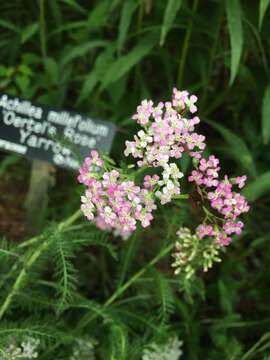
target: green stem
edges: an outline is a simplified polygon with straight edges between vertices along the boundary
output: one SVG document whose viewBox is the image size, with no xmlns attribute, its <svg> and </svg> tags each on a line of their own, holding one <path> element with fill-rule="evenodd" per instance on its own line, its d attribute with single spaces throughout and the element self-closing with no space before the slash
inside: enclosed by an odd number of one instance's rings
<svg viewBox="0 0 270 360">
<path fill-rule="evenodd" d="M 177 87 L 179 90 L 181 89 L 183 74 L 185 66 L 186 56 L 187 56 L 188 46 L 190 38 L 192 32 L 193 24 L 193 16 L 196 11 L 198 6 L 199 0 L 194 0 L 193 5 L 192 11 L 192 15 L 189 20 L 188 25 L 183 44 L 179 66 L 177 81 Z"/>
<path fill-rule="evenodd" d="M 144 172 L 148 167 L 146 166 L 144 166 L 140 168 L 134 172 L 134 178 L 135 178 L 140 174 Z"/>
<path fill-rule="evenodd" d="M 173 198 L 174 199 L 189 199 L 189 194 L 182 194 L 178 195 L 174 195 Z"/>
<path fill-rule="evenodd" d="M 44 59 L 47 55 L 46 40 L 45 17 L 45 12 L 44 1 L 46 0 L 40 0 L 40 34 L 41 52 Z"/>
<path fill-rule="evenodd" d="M 25 266 L 24 267 L 21 271 L 16 280 L 11 290 L 0 309 L 0 319 L 2 318 L 4 314 L 7 310 L 14 296 L 20 288 L 24 280 L 29 269 L 35 262 L 43 251 L 45 251 L 50 245 L 53 242 L 54 238 L 53 236 L 50 236 L 47 240 L 42 243 L 30 257 L 26 262 Z M 76 220 L 82 214 L 81 210 L 78 210 L 70 217 L 66 220 L 60 223 L 57 228 L 56 232 L 61 232 Z"/>
<path fill-rule="evenodd" d="M 215 215 L 211 212 L 204 206 L 202 206 L 204 212 L 206 216 L 210 221 L 213 220 L 215 221 L 216 224 L 216 218 L 219 221 L 223 221 L 223 219 Z"/>
<path fill-rule="evenodd" d="M 2 287 L 9 278 L 10 278 L 14 271 L 16 271 L 17 268 L 19 264 L 17 263 L 19 262 L 15 262 L 9 271 L 3 278 L 0 282 L 0 290 Z"/>
<path fill-rule="evenodd" d="M 210 54 L 209 62 L 207 71 L 206 82 L 204 86 L 203 91 L 201 103 L 201 110 L 203 111 L 206 102 L 208 91 L 210 80 L 213 64 L 215 57 L 220 32 L 220 28 L 222 23 L 223 15 L 223 7 L 224 6 L 220 5 L 219 10 L 219 15 L 217 20 L 217 24 L 215 32 L 213 44 L 211 49 Z"/>
<path fill-rule="evenodd" d="M 101 277 L 102 281 L 103 293 L 106 295 L 104 296 L 109 295 L 109 291 L 107 286 L 107 282 L 109 283 L 107 274 L 108 274 L 107 264 L 106 259 L 105 252 L 104 248 L 101 248 L 100 251 L 100 257 L 101 273 Z"/>
<path fill-rule="evenodd" d="M 38 235 L 40 236 L 36 236 L 25 241 L 21 243 L 16 247 L 21 248 L 22 248 L 33 244 L 37 242 L 37 241 L 41 239 L 42 235 Z"/>
<path fill-rule="evenodd" d="M 58 231 L 62 231 L 77 220 L 82 214 L 82 212 L 80 209 L 78 210 L 71 216 L 66 220 L 65 221 L 60 223 L 58 227 Z"/>
<path fill-rule="evenodd" d="M 169 253 L 171 249 L 176 245 L 173 243 L 164 248 L 158 255 L 154 258 L 144 267 L 139 271 L 132 277 L 122 286 L 115 291 L 109 299 L 105 302 L 104 307 L 108 307 L 111 304 L 121 295 L 136 281 L 152 266 L 168 253 Z M 79 323 L 77 327 L 77 329 L 81 329 L 87 325 L 93 320 L 96 315 L 97 314 L 93 314 L 90 318 L 87 313 Z"/>
<path fill-rule="evenodd" d="M 270 338 L 270 333 L 268 333 L 270 332 L 266 333 L 260 338 L 258 342 L 257 341 L 253 347 L 252 345 L 252 348 L 247 352 L 246 352 L 242 358 L 242 360 L 246 360 L 250 358 L 250 356 L 255 354 L 258 351 L 256 350 L 261 344 L 262 343 Z"/>
<path fill-rule="evenodd" d="M 118 289 L 116 291 L 106 302 L 104 305 L 104 308 L 108 306 L 117 298 L 129 287 L 139 278 L 152 266 L 170 251 L 175 245 L 174 243 L 169 245 L 165 248 L 154 258 L 143 268 L 139 271 L 129 280 L 122 286 Z"/>
<path fill-rule="evenodd" d="M 23 248 L 32 245 L 37 242 L 42 238 L 42 235 L 41 235 L 29 239 L 21 243 L 16 247 L 19 248 Z M 66 232 L 75 231 L 81 229 L 85 227 L 85 224 L 81 224 L 77 225 L 71 226 L 66 229 L 65 229 L 61 232 Z"/>
<path fill-rule="evenodd" d="M 144 14 L 144 5 L 142 2 L 139 6 L 137 22 L 137 41 L 139 44 L 140 40 L 141 34 L 140 32 L 142 27 L 143 18 Z M 136 64 L 135 69 L 135 79 L 134 93 L 137 94 L 138 98 L 140 96 L 139 92 L 140 82 L 140 62 Z"/>
</svg>

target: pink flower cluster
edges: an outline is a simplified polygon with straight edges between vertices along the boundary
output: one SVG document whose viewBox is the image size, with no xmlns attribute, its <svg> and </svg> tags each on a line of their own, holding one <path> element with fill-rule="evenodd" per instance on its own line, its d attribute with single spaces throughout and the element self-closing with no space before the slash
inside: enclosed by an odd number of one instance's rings
<svg viewBox="0 0 270 360">
<path fill-rule="evenodd" d="M 84 184 L 87 186 L 89 186 L 91 178 L 93 177 L 93 173 L 95 170 L 95 165 L 98 167 L 102 167 L 103 163 L 103 161 L 99 156 L 98 151 L 94 150 L 91 150 L 91 157 L 86 157 L 84 160 L 84 165 L 78 169 L 80 174 L 78 177 L 79 182 Z"/>
<path fill-rule="evenodd" d="M 159 167 L 163 168 L 162 179 L 156 173 L 151 179 L 147 176 L 144 183 L 146 188 L 150 187 L 162 205 L 171 201 L 175 195 L 180 195 L 180 186 L 179 179 L 184 176 L 175 163 L 170 163 L 170 159 L 177 159 L 181 158 L 183 153 L 188 151 L 190 156 L 200 158 L 200 154 L 207 145 L 204 143 L 205 137 L 194 132 L 194 128 L 200 121 L 197 115 L 191 119 L 184 118 L 184 114 L 189 111 L 193 113 L 197 111 L 197 107 L 193 104 L 197 101 L 197 97 L 193 95 L 189 97 L 188 91 L 184 91 L 180 92 L 174 87 L 173 92 L 172 102 L 160 102 L 155 108 L 152 101 L 143 100 L 141 104 L 137 108 L 137 113 L 132 117 L 145 129 L 139 131 L 134 137 L 134 141 L 126 141 L 126 148 L 124 152 L 125 156 L 131 155 L 135 158 L 138 158 L 137 165 L 140 167 Z"/>
<path fill-rule="evenodd" d="M 213 219 L 216 223 L 214 226 L 210 225 L 199 225 L 199 237 L 202 238 L 206 236 L 210 236 L 214 237 L 214 241 L 218 243 L 220 246 L 227 245 L 231 242 L 232 238 L 226 236 L 235 233 L 240 234 L 242 230 L 243 224 L 241 221 L 237 221 L 236 218 L 243 213 L 248 212 L 249 207 L 244 196 L 239 193 L 232 190 L 233 184 L 238 184 L 239 189 L 245 185 L 246 176 L 238 177 L 235 179 L 229 179 L 226 174 L 223 180 L 219 180 L 219 160 L 213 155 L 211 155 L 208 160 L 201 158 L 198 164 L 198 169 L 192 171 L 192 175 L 187 178 L 191 182 L 196 182 L 197 185 L 202 188 L 204 193 L 209 201 L 212 208 L 217 212 L 219 217 L 212 215 Z M 220 229 L 218 222 L 222 222 L 222 228 Z"/>
<path fill-rule="evenodd" d="M 118 227 L 113 228 L 105 222 L 103 218 L 101 216 L 97 215 L 95 219 L 96 226 L 100 229 L 104 231 L 109 230 L 113 230 L 113 235 L 116 237 L 120 237 L 123 239 L 121 240 L 126 240 L 131 236 L 132 232 L 133 231 L 124 231 L 120 226 Z"/>
<path fill-rule="evenodd" d="M 189 151 L 190 156 L 200 158 L 200 154 L 207 144 L 204 143 L 205 137 L 194 132 L 194 128 L 200 121 L 197 116 L 190 119 L 184 117 L 185 113 L 189 111 L 193 114 L 197 109 L 194 104 L 197 100 L 197 96 L 192 95 L 189 99 L 187 90 L 181 92 L 174 88 L 172 102 L 160 102 L 155 108 L 152 101 L 143 100 L 141 104 L 137 108 L 137 113 L 133 117 L 138 123 L 143 126 L 144 130 L 140 130 L 134 137 L 134 141 L 126 141 L 126 148 L 124 153 L 127 157 L 130 153 L 135 158 L 140 158 L 137 162 L 139 167 L 145 166 L 150 167 L 162 167 L 169 162 L 170 158 L 178 159 L 182 157 L 182 152 Z"/>
<path fill-rule="evenodd" d="M 162 205 L 180 197 L 180 180 L 184 175 L 180 170 L 176 162 L 186 151 L 193 159 L 194 169 L 188 178 L 188 182 L 195 182 L 200 189 L 203 199 L 202 208 L 205 213 L 205 219 L 195 232 L 197 238 L 212 237 L 216 246 L 228 245 L 231 241 L 231 234 L 241 234 L 243 223 L 237 220 L 238 216 L 248 211 L 249 207 L 244 196 L 232 189 L 233 185 L 237 185 L 241 189 L 245 184 L 246 176 L 239 176 L 230 180 L 226 174 L 224 178 L 220 178 L 220 161 L 212 154 L 206 160 L 201 154 L 206 146 L 204 136 L 195 132 L 195 127 L 200 121 L 199 117 L 193 115 L 197 110 L 196 103 L 197 97 L 185 91 L 179 91 L 174 87 L 171 101 L 161 102 L 155 107 L 152 101 L 143 100 L 137 108 L 137 113 L 132 117 L 144 129 L 138 131 L 134 137 L 134 141 L 126 141 L 125 156 L 131 155 L 136 159 L 139 169 L 156 168 L 159 174 L 148 175 L 144 177 L 143 188 L 134 184 L 134 175 L 124 174 L 111 166 L 106 159 L 102 160 L 96 150 L 91 150 L 91 156 L 86 158 L 83 165 L 79 170 L 78 181 L 88 187 L 81 199 L 82 203 L 81 208 L 85 216 L 90 220 L 94 220 L 101 229 L 109 228 L 126 238 L 130 232 L 135 230 L 138 222 L 144 227 L 148 226 L 153 218 L 152 211 L 157 208 L 154 200 L 158 199 Z"/>
<path fill-rule="evenodd" d="M 140 221 L 143 227 L 148 226 L 153 218 L 152 214 L 152 210 L 157 209 L 150 192 L 146 189 L 142 189 L 135 185 L 133 181 L 122 181 L 119 172 L 115 170 L 108 172 L 104 172 L 101 176 L 93 172 L 87 167 L 94 163 L 102 165 L 96 151 L 94 151 L 91 158 L 86 158 L 83 165 L 79 170 L 80 174 L 77 180 L 88 187 L 81 199 L 82 204 L 81 209 L 88 220 L 94 220 L 98 219 L 97 224 L 101 228 L 105 224 L 112 228 L 119 228 L 126 232 L 135 231 L 137 221 Z"/>
</svg>

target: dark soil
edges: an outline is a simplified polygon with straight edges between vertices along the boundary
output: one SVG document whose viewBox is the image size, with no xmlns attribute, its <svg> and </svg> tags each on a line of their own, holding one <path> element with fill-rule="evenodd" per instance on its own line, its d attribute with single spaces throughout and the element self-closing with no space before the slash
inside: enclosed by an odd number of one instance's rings
<svg viewBox="0 0 270 360">
<path fill-rule="evenodd" d="M 24 207 L 24 203 L 27 191 L 27 187 L 28 185 L 24 179 L 19 177 L 14 177 L 7 173 L 0 178 L 0 238 L 5 237 L 12 240 L 16 241 L 20 241 L 26 237 L 25 211 Z"/>
</svg>

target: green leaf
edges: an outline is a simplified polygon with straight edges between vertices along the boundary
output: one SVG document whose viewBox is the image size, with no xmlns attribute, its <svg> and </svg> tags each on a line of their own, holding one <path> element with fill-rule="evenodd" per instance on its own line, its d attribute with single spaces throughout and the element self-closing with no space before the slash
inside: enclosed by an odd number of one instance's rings
<svg viewBox="0 0 270 360">
<path fill-rule="evenodd" d="M 264 144 L 268 144 L 269 143 L 270 135 L 270 81 L 265 91 L 262 104 L 262 132 L 263 142 Z"/>
<path fill-rule="evenodd" d="M 39 23 L 33 23 L 29 25 L 22 31 L 21 36 L 21 44 L 23 44 L 28 40 L 37 32 L 39 27 Z"/>
<path fill-rule="evenodd" d="M 267 172 L 266 172 L 260 176 L 254 181 L 253 182 L 248 184 L 242 191 L 242 195 L 246 197 L 248 201 L 252 202 L 256 200 L 263 195 L 270 191 L 270 171 L 269 171 Z"/>
<path fill-rule="evenodd" d="M 226 0 L 226 8 L 228 24 L 229 28 L 231 48 L 231 66 L 230 85 L 232 85 L 237 74 L 238 69 L 241 57 L 243 44 L 242 21 L 242 15 L 240 1 L 238 0 Z"/>
<path fill-rule="evenodd" d="M 105 73 L 102 81 L 101 90 L 105 88 L 110 84 L 118 80 L 135 66 L 144 57 L 150 52 L 155 45 L 158 38 L 151 33 L 147 36 L 136 46 L 127 54 L 122 56 L 117 60 L 111 64 Z"/>
<path fill-rule="evenodd" d="M 99 0 L 96 4 L 96 5 L 90 13 L 88 17 L 87 24 L 87 29 L 92 32 L 102 28 L 107 25 L 108 22 L 109 10 L 111 2 L 110 0 Z"/>
<path fill-rule="evenodd" d="M 119 106 L 121 99 L 125 98 L 127 87 L 128 74 L 127 74 L 123 76 L 118 80 L 110 85 L 107 90 L 108 90 L 109 93 L 112 101 L 115 105 L 115 106 Z"/>
<path fill-rule="evenodd" d="M 123 246 L 121 250 L 121 261 L 119 265 L 119 272 L 117 276 L 117 289 L 121 287 L 127 275 L 128 271 L 133 259 L 137 252 L 138 244 L 137 238 L 134 234 L 129 241 L 125 244 L 123 244 Z"/>
<path fill-rule="evenodd" d="M 109 336 L 110 347 L 109 352 L 110 350 L 110 359 L 113 360 L 123 360 L 127 359 L 127 350 L 128 344 L 127 329 L 122 325 L 112 325 Z"/>
<path fill-rule="evenodd" d="M 22 64 L 18 66 L 18 71 L 23 74 L 30 77 L 31 75 L 32 77 L 33 73 L 30 68 L 26 65 L 24 64 Z"/>
<path fill-rule="evenodd" d="M 238 75 L 239 73 L 239 78 L 244 84 L 242 85 L 247 86 L 247 87 L 255 96 L 259 93 L 258 92 L 257 86 L 258 86 L 256 78 L 253 75 L 249 67 L 243 64 L 241 64 L 240 63 Z"/>
<path fill-rule="evenodd" d="M 0 64 L 0 77 L 3 76 L 5 76 L 6 72 L 6 67 L 4 65 Z"/>
<path fill-rule="evenodd" d="M 52 16 L 53 23 L 54 23 L 56 27 L 60 27 L 62 23 L 63 18 L 62 15 L 61 9 L 61 5 L 59 1 L 60 0 L 50 0 L 48 6 L 49 4 L 49 10 Z M 59 37 L 58 39 L 60 39 Z"/>
<path fill-rule="evenodd" d="M 159 306 L 158 312 L 161 320 L 165 322 L 169 315 L 173 313 L 174 309 L 174 294 L 172 288 L 168 279 L 159 272 L 153 269 L 151 271 L 153 275 L 153 278 L 155 282 L 154 292 L 156 296 L 156 300 Z"/>
<path fill-rule="evenodd" d="M 103 75 L 107 69 L 109 65 L 113 62 L 113 54 L 115 50 L 115 46 L 114 45 L 110 45 L 106 47 L 106 48 L 97 58 L 95 63 L 94 68 L 91 72 L 84 77 L 84 80 L 81 92 L 78 100 L 77 103 L 78 104 L 85 100 L 90 94 L 96 85 L 96 84 L 102 80 Z"/>
<path fill-rule="evenodd" d="M 120 5 L 122 0 L 114 0 L 111 5 L 110 11 L 111 10 L 112 11 L 117 7 Z"/>
<path fill-rule="evenodd" d="M 221 280 L 218 281 L 218 285 L 220 296 L 220 306 L 224 313 L 227 314 L 232 314 L 233 312 L 233 305 L 232 296 L 233 292 L 229 290 L 225 283 Z"/>
<path fill-rule="evenodd" d="M 41 57 L 33 53 L 26 53 L 22 54 L 22 60 L 23 64 L 30 65 L 35 65 L 40 63 L 42 59 Z"/>
<path fill-rule="evenodd" d="M 270 3 L 270 0 L 260 0 L 259 13 L 259 30 L 261 30 L 262 25 L 265 14 Z"/>
<path fill-rule="evenodd" d="M 228 129 L 221 125 L 209 120 L 206 120 L 207 124 L 208 123 L 217 130 L 218 130 L 230 146 L 230 150 L 232 154 L 233 154 L 235 159 L 253 178 L 256 177 L 256 168 L 254 163 L 253 158 L 247 146 L 243 140 L 237 135 Z"/>
<path fill-rule="evenodd" d="M 30 84 L 30 81 L 28 76 L 22 75 L 16 75 L 15 78 L 15 82 L 19 88 L 22 93 L 25 93 L 27 90 Z"/>
<path fill-rule="evenodd" d="M 74 0 L 60 0 L 64 3 L 72 7 L 79 12 L 83 14 L 86 14 L 87 12 L 87 10 L 80 5 Z"/>
<path fill-rule="evenodd" d="M 169 0 L 167 3 L 167 4 L 163 20 L 163 22 L 161 30 L 160 42 L 160 46 L 163 46 L 166 36 L 179 10 L 181 6 L 182 2 L 182 0 Z"/>
<path fill-rule="evenodd" d="M 105 47 L 108 43 L 108 41 L 100 40 L 95 40 L 93 41 L 92 41 L 73 47 L 71 51 L 67 53 L 67 54 L 62 60 L 63 65 L 67 64 L 69 62 L 74 59 L 78 57 L 84 56 L 89 51 L 99 47 Z"/>
<path fill-rule="evenodd" d="M 11 77 L 15 72 L 15 68 L 13 67 L 9 67 L 8 69 L 7 67 L 6 75 L 7 77 Z"/>
<path fill-rule="evenodd" d="M 55 269 L 54 277 L 56 278 L 57 282 L 57 292 L 58 300 L 56 310 L 58 314 L 63 311 L 73 299 L 73 293 L 76 289 L 77 280 L 75 275 L 76 271 L 73 265 L 72 260 L 74 256 L 73 250 L 67 240 L 59 234 L 55 236 L 55 247 L 54 251 Z"/>
<path fill-rule="evenodd" d="M 0 27 L 3 27 L 13 31 L 17 33 L 20 33 L 21 32 L 20 28 L 19 28 L 13 24 L 5 20 L 1 19 L 0 20 Z"/>
<path fill-rule="evenodd" d="M 61 32 L 75 29 L 80 28 L 85 28 L 87 26 L 87 22 L 85 21 L 79 21 L 75 22 L 76 21 L 69 23 L 58 28 L 57 29 L 52 31 L 49 36 L 53 36 L 58 33 Z"/>
<path fill-rule="evenodd" d="M 85 78 L 82 89 L 80 93 L 80 95 L 77 101 L 77 105 L 78 104 L 85 100 L 90 94 L 98 82 L 98 79 L 95 73 L 96 72 L 90 72 Z"/>
<path fill-rule="evenodd" d="M 242 358 L 242 360 L 250 360 L 254 359 L 254 357 L 255 353 L 259 352 L 261 349 L 258 350 L 258 348 L 261 344 L 270 339 L 270 332 L 266 332 L 261 338 L 246 352 Z M 260 348 L 268 347 L 269 349 L 270 342 L 267 342 L 267 344 L 263 344 L 265 345 Z"/>
<path fill-rule="evenodd" d="M 137 8 L 138 4 L 136 1 L 132 0 L 126 0 L 122 8 L 121 17 L 119 25 L 118 32 L 117 47 L 118 53 L 120 53 L 123 47 L 128 31 L 129 26 L 131 21 L 132 15 L 136 8 Z"/>
<path fill-rule="evenodd" d="M 46 57 L 44 60 L 44 64 L 46 72 L 49 76 L 52 83 L 53 84 L 57 84 L 58 82 L 58 66 L 55 60 L 49 57 Z"/>
</svg>

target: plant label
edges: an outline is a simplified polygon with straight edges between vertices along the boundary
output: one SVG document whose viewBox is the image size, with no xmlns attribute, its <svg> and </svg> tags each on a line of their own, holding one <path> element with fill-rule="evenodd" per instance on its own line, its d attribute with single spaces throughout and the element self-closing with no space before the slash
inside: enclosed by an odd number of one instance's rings
<svg viewBox="0 0 270 360">
<path fill-rule="evenodd" d="M 91 149 L 97 149 L 109 153 L 115 133 L 115 128 L 114 124 L 102 120 L 94 119 L 84 115 L 42 104 L 6 94 L 0 94 L 0 149 L 10 152 L 14 152 L 24 156 L 52 163 L 55 165 L 75 169 L 80 168 L 80 160 L 88 156 Z"/>
</svg>

